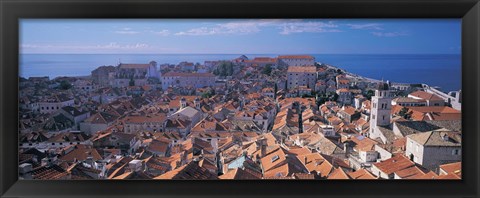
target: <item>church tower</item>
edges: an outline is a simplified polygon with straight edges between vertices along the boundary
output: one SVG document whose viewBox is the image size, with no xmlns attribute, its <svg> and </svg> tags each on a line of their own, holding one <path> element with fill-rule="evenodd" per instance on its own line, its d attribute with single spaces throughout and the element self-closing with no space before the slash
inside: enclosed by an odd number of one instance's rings
<svg viewBox="0 0 480 198">
<path fill-rule="evenodd" d="M 180 99 L 180 105 L 181 105 L 180 109 L 182 109 L 186 107 L 187 105 L 186 99 L 183 97 Z"/>
<path fill-rule="evenodd" d="M 200 111 L 201 107 L 201 103 L 199 98 L 197 96 L 194 101 L 195 108 Z"/>
<path fill-rule="evenodd" d="M 370 124 L 370 128 L 368 136 L 372 139 L 379 137 L 377 126 L 389 126 L 391 118 L 391 107 L 392 109 L 391 103 L 393 96 L 389 88 L 388 84 L 381 83 L 377 90 L 376 89 L 375 94 L 371 99 L 371 103 Z"/>
</svg>

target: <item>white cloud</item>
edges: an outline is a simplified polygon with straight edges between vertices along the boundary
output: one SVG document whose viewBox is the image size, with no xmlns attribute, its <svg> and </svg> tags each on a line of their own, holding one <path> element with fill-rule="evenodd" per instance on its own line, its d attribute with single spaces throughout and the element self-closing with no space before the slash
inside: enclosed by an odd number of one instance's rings
<svg viewBox="0 0 480 198">
<path fill-rule="evenodd" d="M 100 45 L 44 45 L 26 44 L 22 44 L 20 47 L 24 50 L 78 50 L 113 50 L 111 49 L 118 50 L 126 50 L 143 49 L 147 49 L 151 47 L 148 44 L 142 43 L 126 44 L 122 45 L 115 42 L 111 42 L 111 43 Z"/>
<path fill-rule="evenodd" d="M 395 37 L 404 36 L 408 36 L 409 34 L 405 32 L 371 32 L 374 36 L 383 37 Z"/>
<path fill-rule="evenodd" d="M 133 35 L 131 34 L 136 34 L 140 33 L 140 32 L 132 30 L 131 28 L 123 28 L 120 30 L 114 31 L 114 33 L 119 34 L 128 34 Z"/>
<path fill-rule="evenodd" d="M 337 30 L 338 26 L 332 22 L 324 23 L 326 22 L 293 22 L 289 23 L 284 23 L 282 24 L 280 29 L 283 30 L 279 33 L 286 35 L 294 33 L 315 33 L 334 32 L 343 32 L 339 29 L 338 28 Z"/>
<path fill-rule="evenodd" d="M 339 26 L 331 22 L 308 22 L 298 19 L 264 19 L 262 20 L 251 20 L 239 21 L 231 22 L 223 24 L 217 24 L 212 27 L 201 27 L 175 33 L 175 35 L 186 35 L 195 36 L 231 34 L 242 35 L 255 33 L 260 32 L 263 27 L 275 27 L 280 30 L 279 34 L 283 34 L 285 35 L 294 33 L 309 32 L 340 32 L 340 30 L 335 28 Z"/>
<path fill-rule="evenodd" d="M 158 31 L 150 31 L 151 33 L 162 36 L 166 36 L 170 35 L 170 31 L 168 30 L 162 30 Z"/>
<path fill-rule="evenodd" d="M 258 25 L 254 22 L 229 22 L 231 23 L 219 24 L 218 24 L 213 27 L 201 27 L 175 33 L 175 35 L 181 35 L 200 36 L 207 35 L 228 34 L 246 34 L 255 33 L 261 30 L 259 29 Z"/>
<path fill-rule="evenodd" d="M 382 29 L 381 24 L 375 23 L 367 23 L 365 24 L 345 24 L 348 26 L 352 29 L 356 29 L 365 30 L 363 29 L 372 30 L 383 30 L 383 27 Z"/>
</svg>

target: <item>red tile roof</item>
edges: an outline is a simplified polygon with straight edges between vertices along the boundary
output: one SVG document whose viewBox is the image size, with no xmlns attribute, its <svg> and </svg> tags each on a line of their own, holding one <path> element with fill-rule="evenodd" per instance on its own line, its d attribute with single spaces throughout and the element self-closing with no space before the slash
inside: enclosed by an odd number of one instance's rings
<svg viewBox="0 0 480 198">
<path fill-rule="evenodd" d="M 415 163 L 411 161 L 407 158 L 404 156 L 399 154 L 381 162 L 374 163 L 373 166 L 377 167 L 378 169 L 386 174 L 391 174 L 395 172 L 415 166 Z"/>
<path fill-rule="evenodd" d="M 341 168 L 336 168 L 338 169 L 334 169 L 334 171 L 329 175 L 327 179 L 351 179 L 349 175 Z"/>
<path fill-rule="evenodd" d="M 196 163 L 192 162 L 190 162 L 190 163 L 180 167 L 171 171 L 169 171 L 159 176 L 154 178 L 155 179 L 173 179 L 192 180 L 200 180 L 215 179 L 219 178 L 217 176 L 211 173 L 206 169 L 197 165 Z"/>
<path fill-rule="evenodd" d="M 419 98 L 421 98 L 427 100 L 439 100 L 443 101 L 443 99 L 438 96 L 434 94 L 429 93 L 422 91 L 418 91 L 408 94 Z"/>
<path fill-rule="evenodd" d="M 462 163 L 460 162 L 456 162 L 454 163 L 444 164 L 439 166 L 440 170 L 442 170 L 448 174 L 451 173 L 456 174 L 461 177 L 462 165 Z"/>
<path fill-rule="evenodd" d="M 356 179 L 376 179 L 376 177 L 372 174 L 366 170 L 364 169 L 360 169 L 354 172 L 350 172 L 346 173 L 351 177 L 349 178 Z"/>
<path fill-rule="evenodd" d="M 149 64 L 123 64 L 123 63 L 118 66 L 123 69 L 123 68 L 128 69 L 132 68 L 139 69 L 146 69 L 151 65 Z"/>
<path fill-rule="evenodd" d="M 316 67 L 314 66 L 289 66 L 287 72 L 292 72 L 309 73 L 316 73 Z"/>
</svg>

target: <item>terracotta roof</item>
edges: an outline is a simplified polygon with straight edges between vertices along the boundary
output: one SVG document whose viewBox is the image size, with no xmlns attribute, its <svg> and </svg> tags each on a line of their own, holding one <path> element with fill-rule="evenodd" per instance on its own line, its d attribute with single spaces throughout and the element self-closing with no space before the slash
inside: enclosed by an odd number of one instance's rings
<svg viewBox="0 0 480 198">
<path fill-rule="evenodd" d="M 404 156 L 399 154 L 399 155 L 392 156 L 394 157 L 388 159 L 381 162 L 374 163 L 373 166 L 377 167 L 378 169 L 388 175 L 401 170 L 409 168 L 416 165 L 415 164 L 415 163 L 411 161 L 407 158 Z"/>
<path fill-rule="evenodd" d="M 160 152 L 165 154 L 166 153 L 169 146 L 169 142 L 162 140 L 154 140 L 148 145 L 147 150 L 153 152 Z"/>
<path fill-rule="evenodd" d="M 336 92 L 339 93 L 346 93 L 350 92 L 350 90 L 346 88 L 340 88 L 342 89 L 337 89 Z"/>
<path fill-rule="evenodd" d="M 283 151 L 287 154 L 290 155 L 303 155 L 307 154 L 312 153 L 308 148 L 304 147 L 300 147 L 294 146 L 296 147 L 291 147 L 287 150 Z"/>
<path fill-rule="evenodd" d="M 426 173 L 420 169 L 420 168 L 416 166 L 414 166 L 401 170 L 397 171 L 394 173 L 400 177 L 400 178 L 405 179 L 409 179 L 413 177 L 414 178 L 418 176 L 424 175 Z"/>
<path fill-rule="evenodd" d="M 31 174 L 32 174 L 33 179 L 48 180 L 67 179 L 68 173 L 61 167 L 57 165 L 54 165 L 50 166 L 44 166 L 38 167 L 32 170 Z"/>
<path fill-rule="evenodd" d="M 372 174 L 366 170 L 364 169 L 360 169 L 354 172 L 350 172 L 346 173 L 351 177 L 349 178 L 356 179 L 376 179 L 376 177 Z"/>
<path fill-rule="evenodd" d="M 461 176 L 460 176 L 456 174 L 450 173 L 446 175 L 440 175 L 434 179 L 439 179 L 452 180 L 456 180 L 461 179 Z"/>
<path fill-rule="evenodd" d="M 123 64 L 123 63 L 119 65 L 119 69 L 120 68 L 124 69 L 122 68 L 128 69 L 132 68 L 137 69 L 146 69 L 151 66 L 149 65 L 151 64 Z"/>
<path fill-rule="evenodd" d="M 166 114 L 162 114 L 164 113 L 156 115 L 148 116 L 129 116 L 124 119 L 125 123 L 134 123 L 138 124 L 149 123 L 157 123 L 161 122 L 162 123 L 164 122 L 166 118 Z"/>
<path fill-rule="evenodd" d="M 274 167 L 264 172 L 264 177 L 266 178 L 271 177 L 288 176 L 289 172 L 289 165 L 286 161 L 282 161 L 282 162 L 278 164 Z"/>
<path fill-rule="evenodd" d="M 289 66 L 287 72 L 291 72 L 308 73 L 316 73 L 316 67 L 314 66 Z"/>
<path fill-rule="evenodd" d="M 316 179 L 315 176 L 315 174 L 307 173 L 294 173 L 291 175 L 293 175 L 295 179 L 299 179 L 308 180 Z"/>
<path fill-rule="evenodd" d="M 391 101 L 394 101 L 398 103 L 412 103 L 419 102 L 417 103 L 424 102 L 426 101 L 423 99 L 417 99 L 406 97 L 399 97 L 395 98 Z"/>
<path fill-rule="evenodd" d="M 421 98 L 427 100 L 439 100 L 443 101 L 444 100 L 440 97 L 434 94 L 429 93 L 422 91 L 418 91 L 408 94 L 419 98 Z"/>
<path fill-rule="evenodd" d="M 155 179 L 170 179 L 195 180 L 217 179 L 218 177 L 209 172 L 208 170 L 199 166 L 195 163 L 194 162 L 190 162 L 190 163 L 180 167 L 171 171 L 169 171 L 159 176 L 154 178 Z"/>
<path fill-rule="evenodd" d="M 356 109 L 354 107 L 350 106 L 346 106 L 340 110 L 350 115 L 352 115 L 356 113 Z"/>
<path fill-rule="evenodd" d="M 282 149 L 281 150 L 278 146 L 277 149 L 273 152 L 268 153 L 266 156 L 262 156 L 262 157 L 260 160 L 262 167 L 264 171 L 265 172 L 276 167 L 277 166 L 285 162 L 286 158 L 285 154 Z"/>
<path fill-rule="evenodd" d="M 351 140 L 352 141 L 355 143 L 355 148 L 359 151 L 373 151 L 377 142 L 369 138 L 359 135 L 358 136 L 352 137 Z"/>
<path fill-rule="evenodd" d="M 264 57 L 256 57 L 251 61 L 254 62 L 276 62 L 277 60 L 276 58 Z"/>
<path fill-rule="evenodd" d="M 462 163 L 460 162 L 453 162 L 455 163 L 444 164 L 439 166 L 440 170 L 442 170 L 448 174 L 449 173 L 458 174 L 456 175 L 461 176 L 462 168 Z"/>
<path fill-rule="evenodd" d="M 56 135 L 55 135 L 48 139 L 48 142 L 82 142 L 87 140 L 91 138 L 90 137 L 88 134 L 81 132 L 67 132 L 63 133 L 60 133 Z"/>
<path fill-rule="evenodd" d="M 434 179 L 439 176 L 435 173 L 431 171 L 427 173 L 422 175 L 416 175 L 409 178 L 407 179 Z"/>
<path fill-rule="evenodd" d="M 88 148 L 80 145 L 76 145 L 74 150 L 73 150 L 66 154 L 60 157 L 59 158 L 59 159 L 64 161 L 71 162 L 75 160 L 75 159 L 79 161 L 83 161 L 87 159 L 87 157 L 91 156 L 95 161 L 103 159 L 96 149 L 92 148 Z"/>
<path fill-rule="evenodd" d="M 219 176 L 219 179 L 230 179 L 243 180 L 256 179 L 260 179 L 262 178 L 262 174 L 258 173 L 247 168 L 234 168 L 236 169 L 231 169 L 227 171 L 228 172 L 223 175 Z"/>
<path fill-rule="evenodd" d="M 338 169 L 334 169 L 334 171 L 329 175 L 327 179 L 351 179 L 349 175 L 341 168 L 336 168 Z"/>
<path fill-rule="evenodd" d="M 100 112 L 91 116 L 84 121 L 84 122 L 96 124 L 107 124 L 112 122 L 114 121 L 119 117 L 116 115 L 114 115 L 110 113 L 104 112 Z"/>
</svg>

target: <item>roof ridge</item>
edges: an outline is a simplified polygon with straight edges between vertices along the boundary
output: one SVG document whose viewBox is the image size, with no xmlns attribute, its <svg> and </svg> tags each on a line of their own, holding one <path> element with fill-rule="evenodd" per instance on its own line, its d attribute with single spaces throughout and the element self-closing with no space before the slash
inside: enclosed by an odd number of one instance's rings
<svg viewBox="0 0 480 198">
<path fill-rule="evenodd" d="M 433 131 L 429 131 L 425 133 L 430 133 L 430 134 L 423 144 L 424 146 L 426 144 L 431 137 L 433 133 Z"/>
</svg>

